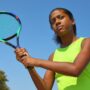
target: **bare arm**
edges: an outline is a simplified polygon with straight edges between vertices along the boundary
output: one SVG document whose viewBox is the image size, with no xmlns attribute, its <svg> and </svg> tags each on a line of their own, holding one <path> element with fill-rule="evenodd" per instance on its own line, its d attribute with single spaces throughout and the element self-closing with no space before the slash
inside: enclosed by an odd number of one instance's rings
<svg viewBox="0 0 90 90">
<path fill-rule="evenodd" d="M 80 74 L 90 61 L 90 38 L 89 38 L 85 40 L 84 41 L 82 44 L 82 48 L 80 52 L 77 56 L 73 63 L 63 62 L 53 62 L 49 60 L 49 61 L 36 58 L 28 57 L 27 57 L 24 59 L 19 59 L 24 61 L 21 62 L 26 66 L 35 66 L 44 68 L 52 71 L 55 72 L 61 73 L 67 75 L 76 76 L 80 75 Z"/>
<path fill-rule="evenodd" d="M 60 73 L 67 75 L 76 76 L 80 75 L 80 74 L 90 61 L 90 38 L 89 38 L 85 40 L 84 41 L 82 44 L 82 48 L 80 52 L 77 56 L 75 60 L 74 59 L 74 63 L 62 62 L 58 63 L 60 62 L 43 61 L 45 60 L 43 60 L 37 59 L 38 62 L 36 64 L 34 63 L 35 66 L 41 67 L 52 70 L 52 71 Z"/>
<path fill-rule="evenodd" d="M 54 72 L 50 71 L 52 70 L 47 70 L 45 74 L 43 79 L 40 77 L 34 68 L 33 69 L 29 68 L 28 69 L 28 70 L 32 79 L 38 90 L 52 90 L 53 85 L 54 81 Z M 53 57 L 54 56 L 50 56 L 49 59 L 51 61 Z"/>
<path fill-rule="evenodd" d="M 45 74 L 43 80 L 36 71 L 34 67 L 30 65 L 27 67 L 27 66 L 28 64 L 28 59 L 30 61 L 33 59 L 31 58 L 30 57 L 26 51 L 24 51 L 26 50 L 22 48 L 20 49 L 16 49 L 16 58 L 22 63 L 23 63 L 24 66 L 28 68 L 26 69 L 28 69 L 28 70 L 33 81 L 38 90 L 52 90 L 52 88 L 54 81 L 54 72 L 50 70 L 47 70 Z M 52 61 L 53 60 L 53 56 L 52 54 L 49 58 L 49 61 Z M 22 59 L 22 56 L 24 56 L 24 59 Z"/>
</svg>

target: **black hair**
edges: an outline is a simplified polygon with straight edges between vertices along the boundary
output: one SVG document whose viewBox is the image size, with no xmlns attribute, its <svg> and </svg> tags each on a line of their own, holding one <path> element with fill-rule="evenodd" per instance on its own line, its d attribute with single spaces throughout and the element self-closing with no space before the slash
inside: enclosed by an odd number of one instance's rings
<svg viewBox="0 0 90 90">
<path fill-rule="evenodd" d="M 68 15 L 71 20 L 74 20 L 73 14 L 68 10 L 64 8 L 56 8 L 52 10 L 49 15 L 49 22 L 52 29 L 53 29 L 52 26 L 51 20 L 51 16 L 52 12 L 54 12 L 56 10 L 62 10 Z M 62 43 L 60 37 L 56 35 L 55 36 L 54 38 L 57 43 Z M 76 24 L 73 25 L 73 29 L 75 36 L 77 34 L 76 29 Z"/>
</svg>

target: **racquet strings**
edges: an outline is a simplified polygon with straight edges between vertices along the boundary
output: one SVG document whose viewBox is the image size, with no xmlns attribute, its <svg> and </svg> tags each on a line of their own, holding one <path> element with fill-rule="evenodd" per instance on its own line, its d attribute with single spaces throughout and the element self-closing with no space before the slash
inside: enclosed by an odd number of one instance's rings
<svg viewBox="0 0 90 90">
<path fill-rule="evenodd" d="M 12 16 L 7 14 L 0 14 L 0 37 L 1 39 L 5 39 L 17 33 L 20 27 L 20 26 L 18 22 L 15 18 L 15 17 Z"/>
</svg>

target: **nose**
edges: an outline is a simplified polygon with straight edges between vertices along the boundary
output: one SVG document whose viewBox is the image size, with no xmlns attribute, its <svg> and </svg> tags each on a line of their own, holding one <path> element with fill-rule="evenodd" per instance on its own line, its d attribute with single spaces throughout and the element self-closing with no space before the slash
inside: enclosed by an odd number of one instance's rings
<svg viewBox="0 0 90 90">
<path fill-rule="evenodd" d="M 61 20 L 57 18 L 56 21 L 56 26 L 61 24 Z"/>
</svg>

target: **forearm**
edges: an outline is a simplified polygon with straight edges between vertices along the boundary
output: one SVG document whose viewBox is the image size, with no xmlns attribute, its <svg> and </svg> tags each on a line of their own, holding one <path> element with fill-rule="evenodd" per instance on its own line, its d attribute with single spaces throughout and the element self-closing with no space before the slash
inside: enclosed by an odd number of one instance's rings
<svg viewBox="0 0 90 90">
<path fill-rule="evenodd" d="M 62 62 L 54 62 L 45 60 L 37 59 L 38 62 L 34 64 L 36 65 L 34 66 L 45 68 L 45 69 L 49 69 L 55 72 L 65 74 L 65 75 L 78 76 L 78 71 L 74 64 L 75 63 Z M 36 58 L 35 57 L 35 59 L 36 59 Z"/>
<path fill-rule="evenodd" d="M 39 76 L 34 68 L 30 69 L 32 68 L 28 68 L 28 70 L 32 79 L 34 83 L 37 88 L 37 90 L 48 90 L 46 87 L 46 85 L 42 78 Z"/>
</svg>

